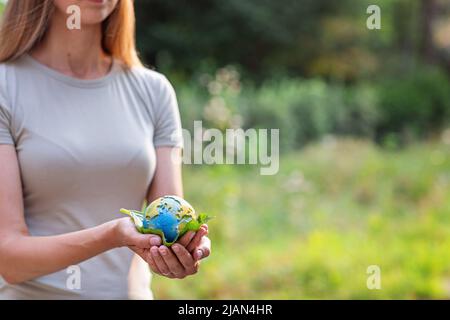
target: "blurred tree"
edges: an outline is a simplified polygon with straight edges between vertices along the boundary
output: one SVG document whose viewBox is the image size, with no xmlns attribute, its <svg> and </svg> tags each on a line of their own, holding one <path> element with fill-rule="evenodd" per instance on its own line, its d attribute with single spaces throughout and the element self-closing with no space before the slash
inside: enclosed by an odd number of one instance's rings
<svg viewBox="0 0 450 320">
<path fill-rule="evenodd" d="M 343 0 L 339 1 L 325 0 L 245 0 L 202 0 L 192 1 L 136 0 L 138 45 L 145 61 L 165 71 L 174 71 L 190 76 L 195 72 L 211 71 L 229 64 L 240 65 L 244 74 L 244 78 L 263 79 L 277 75 L 321 76 L 331 79 L 346 80 L 357 80 L 370 74 L 375 74 L 398 69 L 414 67 L 415 61 L 431 62 L 434 56 L 433 27 L 437 5 L 446 6 L 443 0 Z M 382 31 L 370 31 L 365 27 L 366 9 L 369 4 L 378 4 L 382 9 Z"/>
<path fill-rule="evenodd" d="M 436 12 L 436 0 L 421 0 L 421 37 L 420 50 L 424 61 L 431 63 L 435 62 L 435 54 L 433 38 L 433 24 Z"/>
<path fill-rule="evenodd" d="M 316 54 L 316 41 L 320 35 L 319 17 L 334 12 L 339 5 L 337 2 L 324 0 L 285 0 L 281 1 L 263 0 L 230 0 L 226 1 L 216 0 L 199 0 L 194 2 L 185 0 L 172 1 L 156 0 L 136 0 L 138 42 L 143 57 L 148 63 L 162 67 L 171 67 L 191 73 L 203 68 L 215 68 L 229 64 L 238 64 L 254 76 L 278 73 L 305 74 L 309 63 Z"/>
</svg>

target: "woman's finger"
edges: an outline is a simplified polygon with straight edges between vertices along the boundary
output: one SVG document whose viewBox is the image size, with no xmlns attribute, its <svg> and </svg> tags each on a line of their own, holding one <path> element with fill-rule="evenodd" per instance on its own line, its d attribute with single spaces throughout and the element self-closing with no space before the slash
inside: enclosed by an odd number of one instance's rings
<svg viewBox="0 0 450 320">
<path fill-rule="evenodd" d="M 159 269 L 157 268 L 156 264 L 155 264 L 150 252 L 150 249 L 142 249 L 138 247 L 128 247 L 137 254 L 145 261 L 149 264 L 151 268 L 154 273 L 160 273 Z"/>
<path fill-rule="evenodd" d="M 133 246 L 129 246 L 130 249 L 134 252 L 140 256 L 145 260 L 146 258 L 145 253 L 146 255 L 146 250 L 147 250 L 149 249 L 144 249 L 139 247 Z"/>
<path fill-rule="evenodd" d="M 165 276 L 168 276 L 170 272 L 170 270 L 168 266 L 161 255 L 158 249 L 158 247 L 152 247 L 150 250 L 152 257 L 161 274 Z"/>
<path fill-rule="evenodd" d="M 206 225 L 202 225 L 195 235 L 195 236 L 186 247 L 187 250 L 192 253 L 194 249 L 200 245 L 202 238 L 208 234 L 208 230 Z"/>
<path fill-rule="evenodd" d="M 173 273 L 175 276 L 181 278 L 185 276 L 185 271 L 183 266 L 178 259 L 170 249 L 165 246 L 161 246 L 160 248 L 159 246 L 159 252 L 162 257 L 162 258 L 168 267 L 169 272 Z"/>
<path fill-rule="evenodd" d="M 192 256 L 186 249 L 186 248 L 180 245 L 176 244 L 175 243 L 172 247 L 173 250 L 178 259 L 188 274 L 192 274 L 196 272 L 195 267 L 194 269 L 195 262 Z"/>
<path fill-rule="evenodd" d="M 129 235 L 128 244 L 128 246 L 131 246 L 143 248 L 151 248 L 151 246 L 157 246 L 161 245 L 162 242 L 160 237 L 156 235 L 142 234 L 135 232 L 137 233 Z"/>
<path fill-rule="evenodd" d="M 206 258 L 210 255 L 211 251 L 211 241 L 208 237 L 204 236 L 199 246 L 194 250 L 193 257 L 195 261 Z"/>
<path fill-rule="evenodd" d="M 188 245 L 192 240 L 196 234 L 194 231 L 189 231 L 181 237 L 177 242 L 178 243 L 185 247 L 189 246 Z"/>
<path fill-rule="evenodd" d="M 149 265 L 151 269 L 154 273 L 161 274 L 162 274 L 155 262 L 149 249 L 146 253 L 145 260 Z"/>
</svg>

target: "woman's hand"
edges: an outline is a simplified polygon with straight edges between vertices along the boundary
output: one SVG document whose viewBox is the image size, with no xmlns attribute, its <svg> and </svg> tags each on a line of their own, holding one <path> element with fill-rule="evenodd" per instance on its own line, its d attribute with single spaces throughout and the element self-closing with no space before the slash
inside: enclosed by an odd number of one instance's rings
<svg viewBox="0 0 450 320">
<path fill-rule="evenodd" d="M 211 251 L 211 240 L 206 236 L 208 233 L 208 226 L 203 224 L 197 232 L 189 231 L 174 244 L 170 248 L 163 245 L 161 239 L 158 235 L 148 234 L 142 234 L 137 231 L 131 219 L 126 218 L 116 219 L 116 236 L 117 246 L 127 246 L 136 253 L 148 263 L 153 272 L 171 278 L 175 278 L 182 279 L 190 275 L 197 273 L 199 268 L 199 260 L 203 259 L 209 256 Z"/>
<path fill-rule="evenodd" d="M 200 260 L 209 256 L 211 251 L 211 244 L 210 239 L 206 236 L 208 233 L 208 226 L 205 224 L 196 232 L 189 231 L 174 244 L 169 248 L 165 246 L 152 246 L 150 250 L 146 252 L 147 256 L 145 259 L 150 266 L 153 272 L 170 278 L 182 279 L 190 275 L 197 273 L 199 268 L 199 260 Z"/>
<path fill-rule="evenodd" d="M 149 250 L 145 250 L 145 259 L 150 266 L 153 272 L 171 278 L 182 278 L 197 273 L 199 266 L 199 260 L 209 256 L 211 249 L 211 242 L 207 236 L 208 232 L 208 226 L 203 224 L 197 232 L 188 232 L 169 248 L 165 246 L 152 246 Z M 147 197 L 149 200 L 156 199 L 164 195 L 176 195 L 183 198 L 182 178 L 181 171 L 182 155 L 181 148 L 173 147 L 156 147 L 157 164 L 155 173 Z"/>
<path fill-rule="evenodd" d="M 117 247 L 121 247 L 126 246 L 142 257 L 145 261 L 147 256 L 147 251 L 149 251 L 152 246 L 160 246 L 162 243 L 161 239 L 158 235 L 148 234 L 142 234 L 137 231 L 135 226 L 132 220 L 128 217 L 124 217 L 116 220 L 114 220 L 115 226 L 115 243 Z"/>
</svg>

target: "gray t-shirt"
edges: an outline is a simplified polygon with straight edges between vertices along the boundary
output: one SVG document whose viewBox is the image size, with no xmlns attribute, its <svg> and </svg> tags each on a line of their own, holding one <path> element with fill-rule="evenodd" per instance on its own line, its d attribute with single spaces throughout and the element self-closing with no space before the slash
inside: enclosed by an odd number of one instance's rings
<svg viewBox="0 0 450 320">
<path fill-rule="evenodd" d="M 122 207 L 139 209 L 151 183 L 156 163 L 155 146 L 182 146 L 181 124 L 175 93 L 166 77 L 154 71 L 141 67 L 125 70 L 119 61 L 114 61 L 111 71 L 103 78 L 91 80 L 82 80 L 67 76 L 40 63 L 27 54 L 15 62 L 0 64 L 0 144 L 14 145 L 18 155 L 22 181 L 26 223 L 32 236 L 47 236 L 71 232 L 95 226 L 121 216 L 117 211 Z M 133 253 L 127 248 L 117 248 L 109 251 L 79 264 L 81 288 L 69 289 L 66 283 L 72 271 L 66 269 L 17 285 L 9 285 L 0 279 L 0 299 L 126 299 L 128 292 L 127 278 Z"/>
</svg>

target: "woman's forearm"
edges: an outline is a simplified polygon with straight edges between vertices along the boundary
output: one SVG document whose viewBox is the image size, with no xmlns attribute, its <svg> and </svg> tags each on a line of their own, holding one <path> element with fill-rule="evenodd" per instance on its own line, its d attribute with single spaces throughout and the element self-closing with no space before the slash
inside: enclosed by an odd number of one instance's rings
<svg viewBox="0 0 450 320">
<path fill-rule="evenodd" d="M 0 244 L 0 273 L 6 282 L 14 284 L 18 283 L 58 271 L 72 265 L 77 264 L 92 257 L 121 245 L 118 241 L 115 235 L 116 229 L 116 221 L 111 221 L 98 226 L 80 231 L 54 236 L 41 236 L 37 237 L 25 235 L 14 235 L 2 240 Z"/>
</svg>

